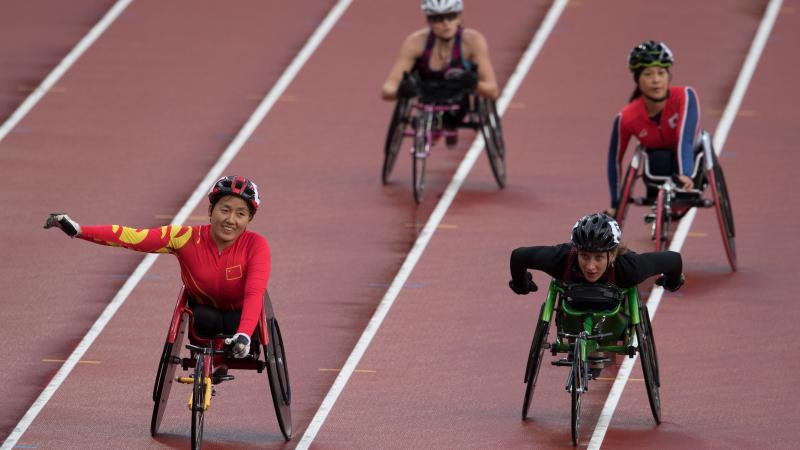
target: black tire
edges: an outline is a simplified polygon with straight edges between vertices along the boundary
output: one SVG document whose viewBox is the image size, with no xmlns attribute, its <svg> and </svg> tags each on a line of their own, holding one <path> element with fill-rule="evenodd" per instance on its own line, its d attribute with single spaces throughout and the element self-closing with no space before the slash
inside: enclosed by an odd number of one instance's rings
<svg viewBox="0 0 800 450">
<path fill-rule="evenodd" d="M 544 303 L 540 310 L 539 319 L 537 323 L 526 366 L 526 370 L 524 380 L 526 387 L 523 401 L 522 416 L 522 420 L 526 420 L 529 412 L 532 397 L 538 377 L 545 347 L 549 332 L 550 323 L 542 320 L 542 312 L 544 307 Z"/>
<path fill-rule="evenodd" d="M 660 387 L 660 371 L 658 361 L 656 343 L 654 337 L 653 330 L 649 316 L 649 312 L 646 306 L 642 306 L 640 310 L 640 321 L 642 322 L 644 330 L 650 338 L 649 342 L 651 351 L 651 365 L 653 369 L 654 380 L 656 385 Z"/>
<path fill-rule="evenodd" d="M 267 320 L 270 344 L 264 346 L 264 352 L 266 360 L 269 388 L 281 432 L 287 441 L 291 439 L 293 431 L 291 413 L 291 390 L 283 340 L 277 319 L 273 317 Z"/>
<path fill-rule="evenodd" d="M 645 331 L 644 319 L 640 317 L 640 323 L 636 325 L 636 331 L 638 343 L 638 350 L 651 411 L 656 424 L 660 424 L 661 420 L 661 410 L 659 386 L 656 382 L 655 368 L 657 365 L 656 356 L 654 352 L 653 340 L 653 336 Z"/>
<path fill-rule="evenodd" d="M 154 404 L 150 428 L 151 436 L 156 436 L 158 432 L 169 397 L 172 386 L 175 382 L 175 370 L 180 365 L 179 358 L 181 348 L 186 329 L 186 320 L 183 319 L 174 343 L 166 342 L 163 349 L 154 385 L 153 396 Z"/>
<path fill-rule="evenodd" d="M 484 138 L 486 151 L 495 180 L 500 188 L 504 188 L 506 184 L 506 175 L 505 146 L 500 118 L 497 111 L 495 102 L 482 98 L 478 98 L 477 102 L 480 121 L 480 126 L 481 132 Z"/>
<path fill-rule="evenodd" d="M 392 116 L 387 134 L 384 151 L 384 158 L 382 174 L 382 180 L 383 184 L 387 184 L 401 146 L 405 131 L 409 122 L 409 118 L 411 110 L 411 98 L 398 98 Z"/>
<path fill-rule="evenodd" d="M 570 386 L 571 400 L 571 434 L 573 445 L 577 446 L 579 441 L 580 431 L 581 409 L 581 397 L 588 377 L 586 361 L 581 358 L 579 339 L 576 338 L 573 349 L 573 364 L 571 370 L 571 382 Z"/>
<path fill-rule="evenodd" d="M 737 271 L 737 266 L 735 240 L 735 231 L 732 207 L 723 171 L 716 157 L 717 156 L 713 156 L 713 167 L 710 174 L 713 198 L 714 202 L 721 234 L 727 257 L 732 271 Z"/>
<path fill-rule="evenodd" d="M 202 446 L 204 419 L 204 405 L 206 397 L 205 392 L 206 386 L 204 372 L 204 360 L 205 356 L 197 353 L 195 361 L 194 379 L 192 397 L 192 409 L 191 444 L 192 450 L 199 450 Z"/>
<path fill-rule="evenodd" d="M 428 142 L 432 135 L 432 114 L 427 111 L 417 115 L 418 119 L 415 131 L 414 144 L 414 148 L 412 153 L 413 175 L 413 186 L 415 203 L 420 204 L 424 197 L 424 181 L 426 165 L 428 154 L 425 148 L 430 144 Z"/>
</svg>

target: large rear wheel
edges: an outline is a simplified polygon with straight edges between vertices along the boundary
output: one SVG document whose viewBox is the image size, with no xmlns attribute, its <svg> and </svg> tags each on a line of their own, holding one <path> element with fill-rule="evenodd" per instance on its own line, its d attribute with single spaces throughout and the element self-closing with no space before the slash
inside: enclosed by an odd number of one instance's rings
<svg viewBox="0 0 800 450">
<path fill-rule="evenodd" d="M 478 97 L 477 101 L 480 123 L 481 132 L 484 138 L 486 151 L 494 177 L 499 187 L 502 188 L 506 186 L 506 175 L 505 146 L 500 118 L 494 101 Z"/>
<path fill-rule="evenodd" d="M 151 436 L 155 436 L 158 432 L 172 387 L 175 382 L 175 370 L 180 364 L 180 353 L 184 336 L 186 331 L 187 320 L 181 318 L 182 322 L 180 326 L 174 343 L 166 342 L 163 349 L 154 386 L 153 396 L 154 404 L 150 428 Z"/>
<path fill-rule="evenodd" d="M 387 184 L 401 146 L 409 120 L 411 109 L 411 98 L 398 98 L 392 116 L 387 134 L 384 151 L 384 158 L 382 174 L 382 180 L 383 184 Z"/>
<path fill-rule="evenodd" d="M 638 343 L 638 350 L 651 411 L 656 424 L 660 424 L 661 418 L 659 384 L 656 377 L 656 368 L 658 364 L 656 358 L 653 336 L 646 331 L 643 323 L 645 318 L 640 318 L 640 323 L 636 325 L 636 331 Z"/>
<path fill-rule="evenodd" d="M 545 347 L 549 332 L 549 327 L 550 323 L 542 320 L 542 312 L 544 307 L 544 303 L 540 310 L 540 314 L 537 323 L 526 366 L 524 381 L 526 385 L 522 411 L 522 419 L 526 421 L 528 414 L 532 397 L 538 377 Z"/>
<path fill-rule="evenodd" d="M 289 381 L 288 367 L 286 361 L 284 345 L 277 319 L 273 318 L 267 318 L 267 326 L 270 340 L 269 344 L 264 346 L 264 352 L 266 360 L 269 386 L 279 426 L 284 437 L 287 441 L 292 437 L 291 398 L 291 389 Z"/>
<path fill-rule="evenodd" d="M 732 271 L 736 271 L 737 267 L 735 241 L 735 232 L 733 215 L 731 203 L 723 171 L 716 157 L 717 156 L 713 156 L 713 166 L 708 175 L 711 182 L 713 198 L 717 215 L 719 225 L 728 261 Z M 715 154 L 712 150 L 711 155 Z"/>
</svg>

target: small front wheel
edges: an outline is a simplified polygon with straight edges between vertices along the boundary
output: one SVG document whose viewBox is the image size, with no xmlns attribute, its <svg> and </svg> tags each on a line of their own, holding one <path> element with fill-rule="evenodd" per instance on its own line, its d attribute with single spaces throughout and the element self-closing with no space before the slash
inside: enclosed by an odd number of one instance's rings
<svg viewBox="0 0 800 450">
<path fill-rule="evenodd" d="M 195 360 L 195 366 L 192 397 L 192 425 L 191 430 L 192 450 L 199 450 L 202 446 L 204 418 L 206 395 L 206 390 L 207 384 L 211 381 L 206 379 L 204 370 L 205 368 L 205 355 L 198 353 Z"/>
<path fill-rule="evenodd" d="M 430 112 L 423 112 L 418 117 L 415 133 L 412 157 L 413 171 L 413 182 L 414 198 L 416 203 L 420 204 L 424 197 L 424 190 L 425 186 L 424 181 L 427 157 L 429 156 L 429 147 L 432 143 L 432 121 L 433 117 Z"/>
<path fill-rule="evenodd" d="M 670 215 L 666 209 L 666 195 L 665 188 L 659 189 L 656 203 L 655 218 L 653 225 L 653 238 L 655 242 L 655 251 L 659 251 L 666 250 L 669 244 L 669 232 L 671 219 Z"/>
<path fill-rule="evenodd" d="M 586 361 L 583 359 L 580 344 L 582 339 L 576 339 L 573 348 L 573 363 L 571 369 L 571 381 L 570 385 L 571 401 L 571 434 L 573 445 L 577 446 L 579 441 L 581 413 L 581 397 L 586 387 L 588 373 Z"/>
</svg>

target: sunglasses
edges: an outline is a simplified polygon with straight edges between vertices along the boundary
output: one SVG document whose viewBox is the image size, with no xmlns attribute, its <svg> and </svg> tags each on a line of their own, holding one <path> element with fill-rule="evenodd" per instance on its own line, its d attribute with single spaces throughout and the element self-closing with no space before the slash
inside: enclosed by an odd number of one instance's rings
<svg viewBox="0 0 800 450">
<path fill-rule="evenodd" d="M 456 12 L 452 12 L 450 13 L 440 14 L 428 15 L 427 18 L 428 22 L 435 23 L 440 23 L 446 20 L 449 21 L 453 21 L 457 19 L 460 13 Z"/>
</svg>

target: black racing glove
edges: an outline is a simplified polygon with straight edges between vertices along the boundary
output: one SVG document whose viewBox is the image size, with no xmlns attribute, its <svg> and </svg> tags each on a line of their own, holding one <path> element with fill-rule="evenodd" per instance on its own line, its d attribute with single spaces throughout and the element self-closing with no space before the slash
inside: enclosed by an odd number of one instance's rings
<svg viewBox="0 0 800 450">
<path fill-rule="evenodd" d="M 666 285 L 666 279 L 664 275 L 662 275 L 656 279 L 655 284 L 663 287 L 667 290 L 674 292 L 678 291 L 682 287 L 685 282 L 685 278 L 683 274 L 681 274 L 676 285 L 672 286 Z"/>
<path fill-rule="evenodd" d="M 465 70 L 459 78 L 459 81 L 462 86 L 463 87 L 468 90 L 473 90 L 477 85 L 478 81 L 478 77 L 476 73 L 470 70 Z"/>
<path fill-rule="evenodd" d="M 234 357 L 238 359 L 245 358 L 249 354 L 251 341 L 249 336 L 243 333 L 236 333 L 233 337 L 225 340 L 225 344 L 232 345 L 232 352 Z"/>
<path fill-rule="evenodd" d="M 526 278 L 522 284 L 520 285 L 515 284 L 513 279 L 509 281 L 509 286 L 516 294 L 521 295 L 525 295 L 531 292 L 536 292 L 538 289 L 538 287 L 533 280 L 531 272 L 526 272 Z"/>
<path fill-rule="evenodd" d="M 416 76 L 409 75 L 406 71 L 398 87 L 397 96 L 401 98 L 411 98 L 419 95 L 420 90 L 419 81 Z"/>
<path fill-rule="evenodd" d="M 47 229 L 55 227 L 60 229 L 65 233 L 71 237 L 75 237 L 80 234 L 80 228 L 79 224 L 70 218 L 67 214 L 61 213 L 51 213 L 46 220 L 43 228 Z"/>
</svg>

